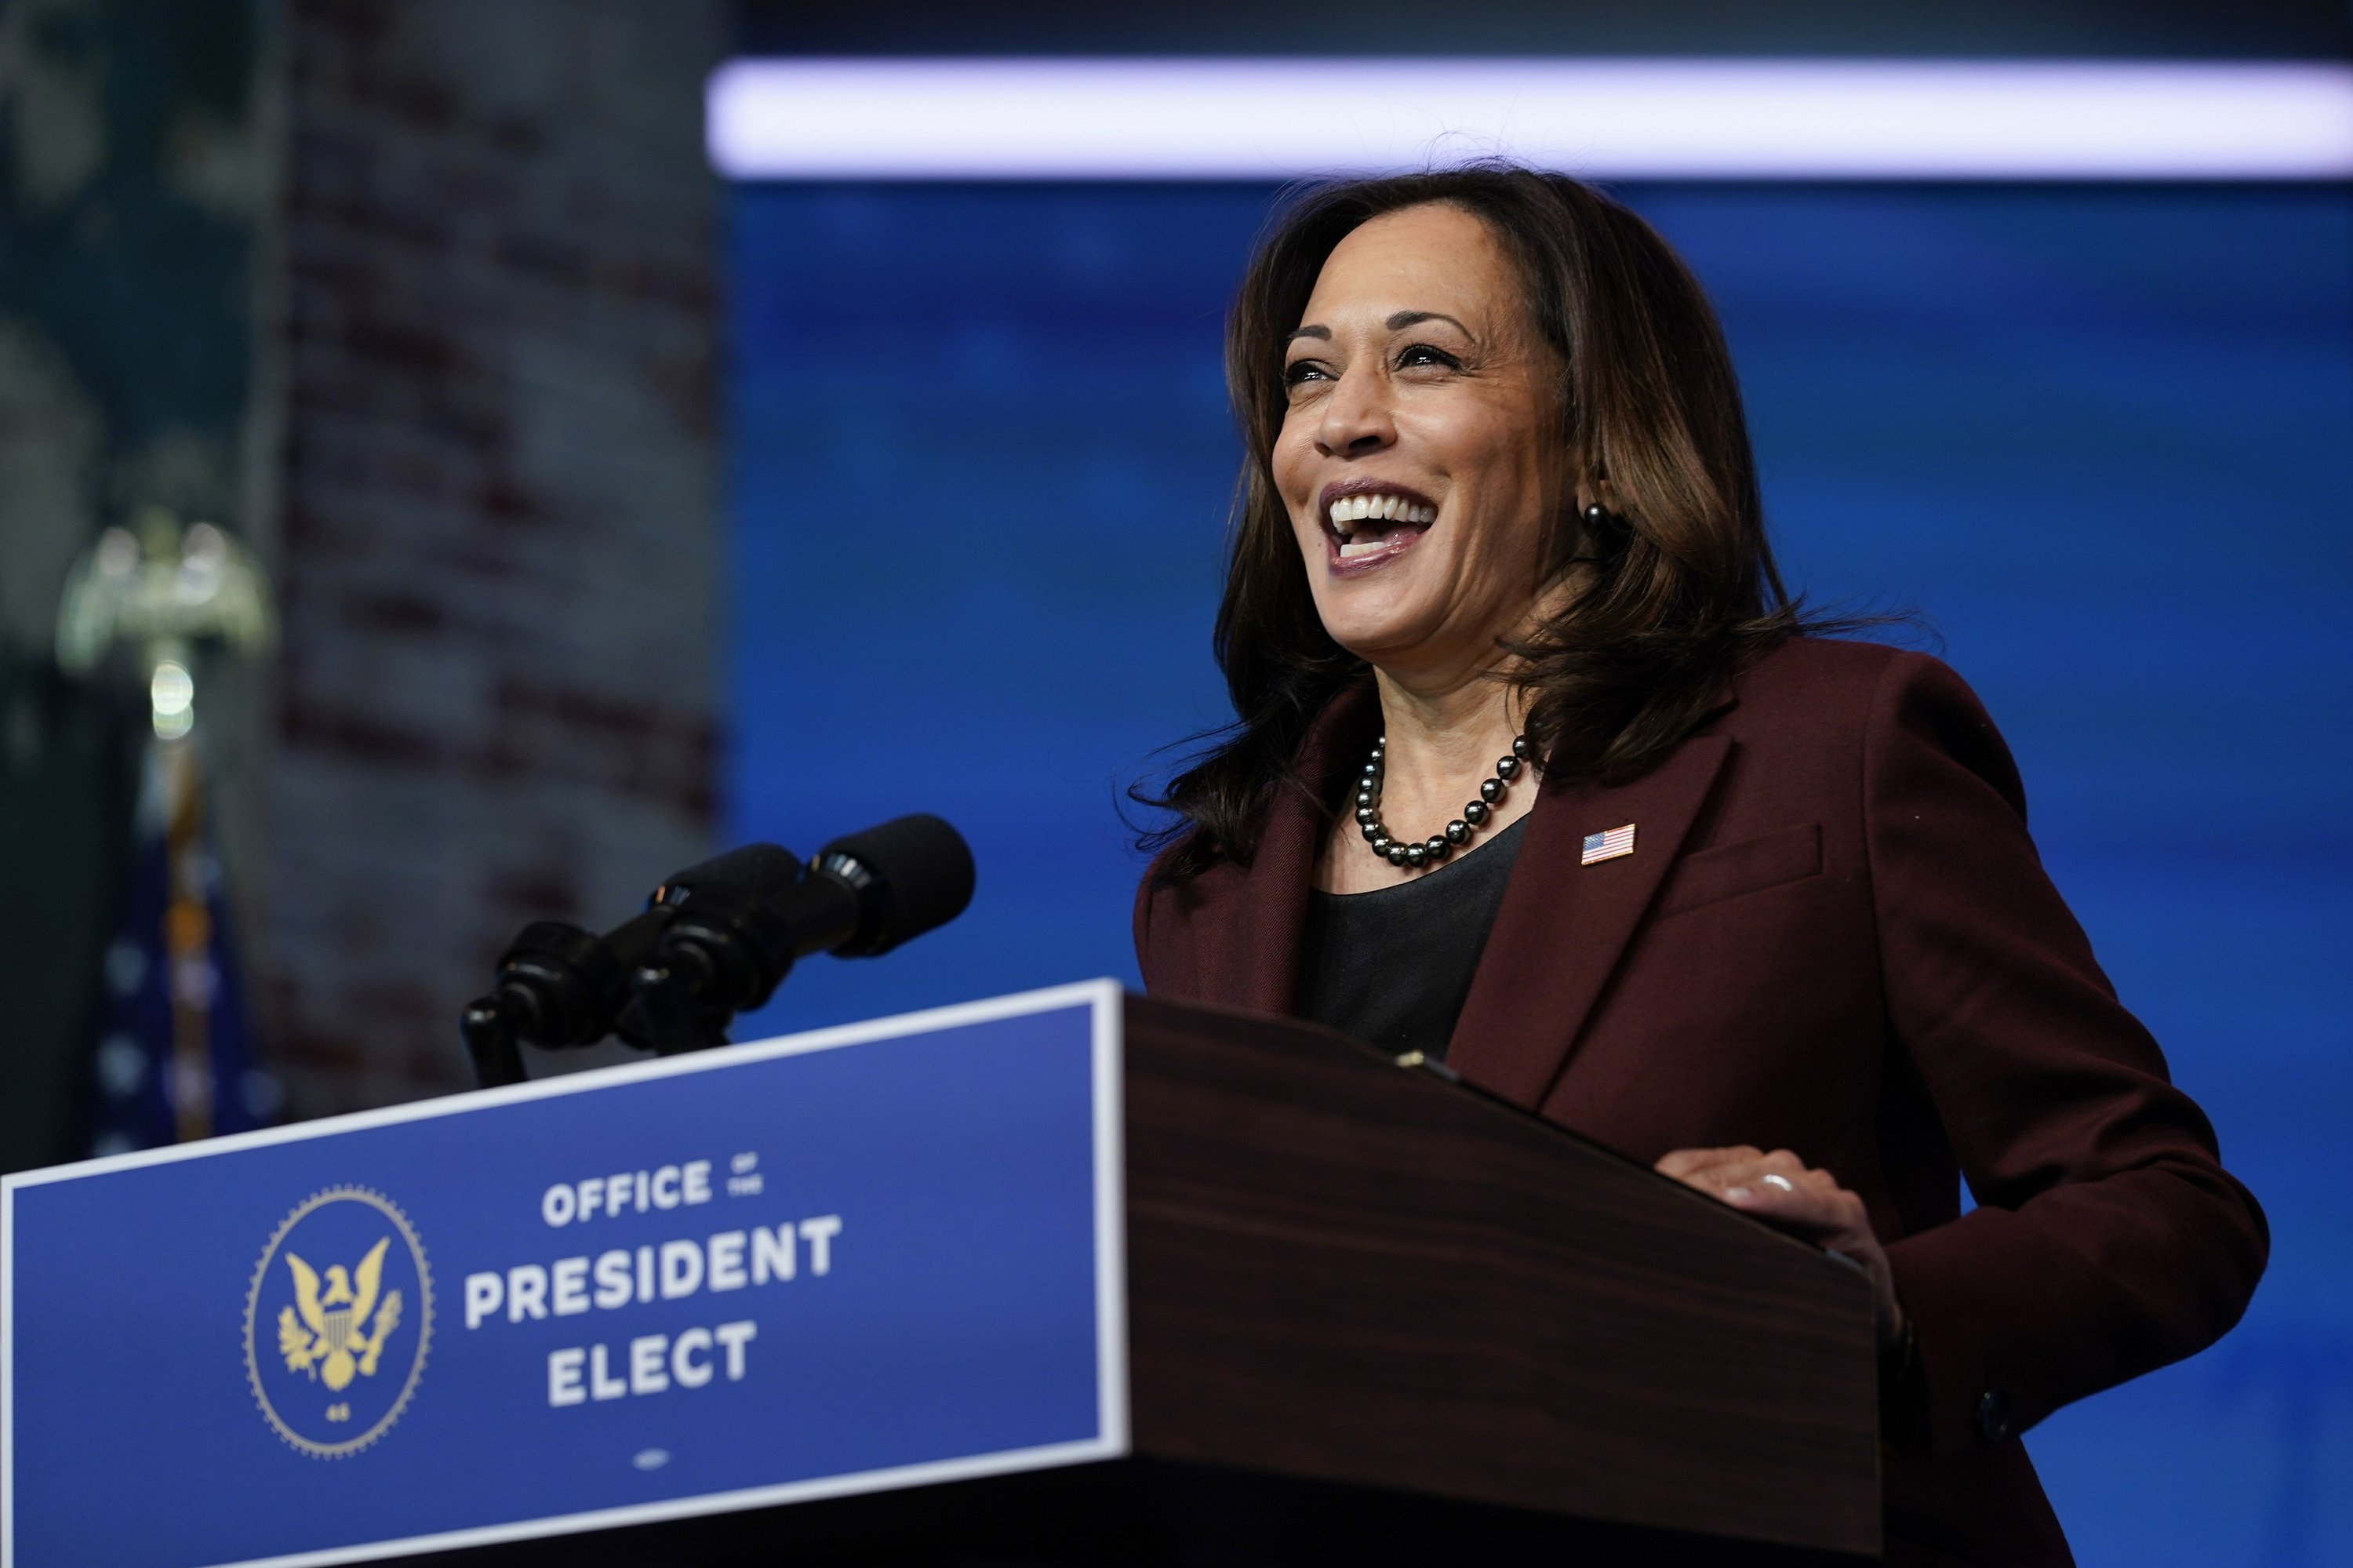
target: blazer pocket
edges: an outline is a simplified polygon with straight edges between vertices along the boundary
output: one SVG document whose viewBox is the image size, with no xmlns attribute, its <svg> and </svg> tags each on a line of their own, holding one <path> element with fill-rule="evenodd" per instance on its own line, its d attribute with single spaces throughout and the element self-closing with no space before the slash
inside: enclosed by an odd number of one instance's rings
<svg viewBox="0 0 2353 1568">
<path fill-rule="evenodd" d="M 1818 874 L 1822 870 L 1820 823 L 1807 823 L 1698 852 L 1683 861 L 1665 890 L 1656 918 Z"/>
</svg>

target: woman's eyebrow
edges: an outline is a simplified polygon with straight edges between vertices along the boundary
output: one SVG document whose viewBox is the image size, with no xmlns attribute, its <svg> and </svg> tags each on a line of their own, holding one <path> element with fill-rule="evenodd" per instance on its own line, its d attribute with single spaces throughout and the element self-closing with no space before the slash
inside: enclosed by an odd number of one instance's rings
<svg viewBox="0 0 2353 1568">
<path fill-rule="evenodd" d="M 1473 333 L 1459 320 L 1443 313 L 1426 311 L 1400 311 L 1389 316 L 1385 323 L 1388 330 L 1394 332 L 1428 321 L 1435 320 L 1446 322 L 1474 342 L 1478 341 L 1477 334 Z"/>
<path fill-rule="evenodd" d="M 1386 319 L 1386 329 L 1394 332 L 1428 321 L 1441 321 L 1452 325 L 1475 343 L 1478 336 L 1458 319 L 1439 311 L 1398 311 Z M 1303 339 L 1331 340 L 1331 330 L 1322 325 L 1305 325 L 1292 332 L 1283 339 L 1286 344 Z"/>
</svg>

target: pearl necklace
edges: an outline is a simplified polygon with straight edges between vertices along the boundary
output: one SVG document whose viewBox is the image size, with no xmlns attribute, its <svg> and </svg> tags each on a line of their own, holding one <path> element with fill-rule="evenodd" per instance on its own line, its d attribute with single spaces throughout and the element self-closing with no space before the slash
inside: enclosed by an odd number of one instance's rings
<svg viewBox="0 0 2353 1568">
<path fill-rule="evenodd" d="M 1386 736 L 1378 739 L 1362 773 L 1356 798 L 1356 821 L 1373 853 L 1398 867 L 1420 869 L 1440 863 L 1490 821 L 1495 807 L 1531 755 L 1530 744 L 1525 733 L 1513 742 L 1512 754 L 1498 759 L 1493 775 L 1479 787 L 1479 799 L 1467 803 L 1460 818 L 1449 822 L 1442 832 L 1419 843 L 1395 840 L 1381 821 L 1378 809 L 1384 769 Z"/>
</svg>

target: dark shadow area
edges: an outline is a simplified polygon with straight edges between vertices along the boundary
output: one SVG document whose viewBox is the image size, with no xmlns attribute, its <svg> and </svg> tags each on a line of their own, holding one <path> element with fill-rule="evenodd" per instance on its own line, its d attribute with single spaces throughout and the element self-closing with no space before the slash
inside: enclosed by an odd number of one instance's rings
<svg viewBox="0 0 2353 1568">
<path fill-rule="evenodd" d="M 1467 1563 L 1641 1564 L 1647 1568 L 1799 1568 L 1863 1561 L 1662 1531 L 1646 1531 L 1374 1489 L 1145 1460 L 1062 1468 L 435 1555 L 419 1563 L 525 1568 L 609 1568 L 789 1562 L 800 1568 L 1018 1568 L 1085 1564 L 1124 1568 L 1253 1568 L 1343 1561 L 1366 1568 Z"/>
</svg>

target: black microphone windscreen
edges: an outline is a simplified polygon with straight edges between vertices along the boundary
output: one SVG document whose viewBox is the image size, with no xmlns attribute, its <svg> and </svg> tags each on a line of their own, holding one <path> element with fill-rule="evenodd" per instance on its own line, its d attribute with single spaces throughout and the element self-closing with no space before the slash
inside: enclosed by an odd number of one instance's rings
<svg viewBox="0 0 2353 1568">
<path fill-rule="evenodd" d="M 820 851 L 814 864 L 830 870 L 841 860 L 852 861 L 863 875 L 848 877 L 858 888 L 862 913 L 857 931 L 832 950 L 839 956 L 874 957 L 953 919 L 967 907 L 975 892 L 976 872 L 970 851 L 961 834 L 945 821 L 927 813 L 902 817 L 830 842 Z"/>
</svg>

